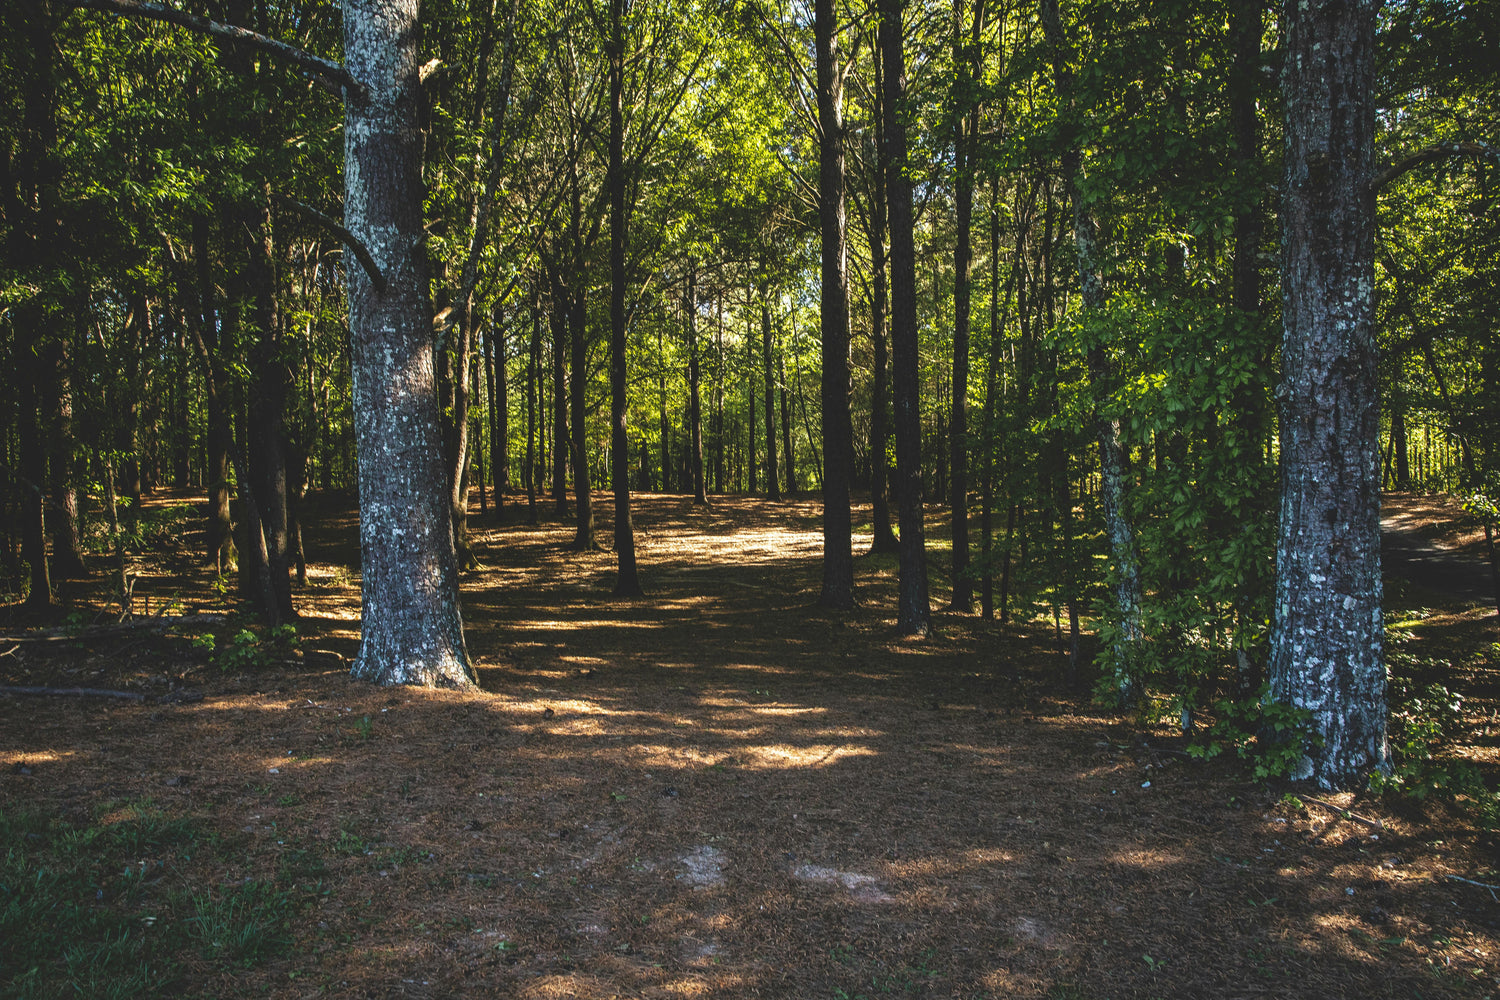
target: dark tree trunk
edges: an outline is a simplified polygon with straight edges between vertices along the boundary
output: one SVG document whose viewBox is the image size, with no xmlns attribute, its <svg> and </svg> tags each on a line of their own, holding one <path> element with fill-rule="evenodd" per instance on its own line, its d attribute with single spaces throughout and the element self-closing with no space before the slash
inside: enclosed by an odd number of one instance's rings
<svg viewBox="0 0 1500 1000">
<path fill-rule="evenodd" d="M 704 469 L 700 389 L 700 367 L 697 331 L 697 302 L 696 269 L 690 264 L 687 280 L 685 305 L 689 379 L 689 415 L 691 427 L 690 460 L 695 503 L 702 505 L 707 503 Z"/>
<path fill-rule="evenodd" d="M 1377 350 L 1372 312 L 1374 233 L 1373 157 L 1375 0 L 1287 0 L 1282 13 L 1286 52 L 1283 74 L 1287 139 L 1283 210 L 1283 373 L 1280 387 L 1282 490 L 1270 672 L 1273 699 L 1311 712 L 1312 740 L 1294 777 L 1315 779 L 1321 787 L 1347 787 L 1388 766 L 1380 556 Z"/>
<path fill-rule="evenodd" d="M 887 197 L 883 175 L 877 177 L 871 191 L 872 322 L 873 359 L 870 446 L 871 451 L 872 553 L 892 554 L 898 552 L 898 541 L 892 528 L 889 501 L 890 470 L 887 455 L 889 438 L 888 407 L 889 368 L 887 319 L 888 303 L 886 230 L 887 226 Z M 883 74 L 879 57 L 873 62 L 878 104 L 884 101 Z M 884 136 L 883 110 L 878 110 L 874 122 L 877 150 L 883 148 Z"/>
<path fill-rule="evenodd" d="M 488 389 L 491 403 L 491 476 L 497 514 L 501 511 L 504 496 L 511 490 L 511 461 L 509 449 L 510 422 L 507 335 L 499 307 L 497 306 L 491 328 L 492 347 Z"/>
<path fill-rule="evenodd" d="M 670 440 L 670 427 L 667 414 L 667 384 L 664 345 L 664 324 L 657 324 L 657 391 L 659 442 L 662 492 L 669 492 L 673 490 L 673 473 Z"/>
<path fill-rule="evenodd" d="M 762 329 L 761 346 L 762 350 L 763 402 L 766 449 L 766 491 L 768 499 L 778 502 L 781 498 L 779 471 L 777 457 L 774 413 L 776 392 L 773 370 L 773 338 L 768 291 L 762 295 Z"/>
<path fill-rule="evenodd" d="M 435 376 L 423 217 L 421 103 L 417 0 L 343 0 L 345 67 L 365 92 L 346 94 L 345 149 L 345 224 L 370 252 L 384 281 L 380 288 L 360 268 L 348 268 L 353 387 L 361 507 L 362 639 L 352 676 L 374 682 L 469 688 L 478 685 L 464 642 Z"/>
<path fill-rule="evenodd" d="M 952 525 L 952 595 L 949 610 L 966 613 L 973 609 L 973 585 L 969 568 L 968 508 L 968 393 L 971 290 L 973 179 L 970 145 L 978 126 L 978 105 L 972 94 L 974 69 L 980 57 L 979 37 L 984 19 L 984 0 L 976 0 L 966 48 L 964 44 L 964 0 L 954 0 L 954 37 L 957 71 L 954 131 L 956 239 L 954 254 L 954 319 L 951 421 L 949 432 L 950 460 L 950 501 Z"/>
<path fill-rule="evenodd" d="M 900 529 L 899 548 L 897 631 L 904 635 L 926 635 L 931 625 L 926 566 L 921 483 L 921 438 L 919 392 L 919 361 L 915 306 L 916 284 L 911 182 L 906 171 L 907 145 L 903 15 L 905 0 L 880 0 L 879 47 L 884 79 L 884 142 L 881 158 L 889 208 L 893 363 L 894 428 L 896 443 L 896 481 Z"/>
<path fill-rule="evenodd" d="M 836 610 L 853 608 L 854 600 L 850 482 L 852 474 L 852 433 L 849 400 L 851 382 L 847 274 L 844 138 L 841 76 L 833 0 L 815 0 L 815 35 L 819 144 L 819 205 L 821 252 L 821 333 L 823 442 L 823 575 L 819 605 Z"/>
<path fill-rule="evenodd" d="M 559 517 L 566 517 L 568 512 L 566 486 L 568 440 L 567 427 L 567 396 L 564 369 L 565 352 L 568 334 L 568 321 L 567 288 L 555 276 L 552 291 L 553 298 L 552 319 L 553 336 L 551 369 L 553 425 L 551 440 L 552 456 L 552 489 L 555 512 Z"/>
<path fill-rule="evenodd" d="M 57 342 L 48 352 L 50 356 L 44 367 L 51 380 L 45 387 L 49 396 L 47 409 L 51 424 L 48 469 L 51 499 L 50 523 L 52 542 L 52 574 L 59 578 L 73 578 L 85 575 L 79 528 L 78 493 L 73 474 L 75 455 L 71 374 L 61 344 Z"/>
<path fill-rule="evenodd" d="M 537 499 L 540 470 L 536 448 L 538 421 L 539 386 L 541 374 L 542 332 L 543 323 L 542 300 L 539 287 L 534 286 L 532 297 L 532 327 L 528 355 L 526 409 L 526 448 L 523 470 L 528 502 L 528 523 L 537 524 Z"/>
<path fill-rule="evenodd" d="M 724 491 L 724 425 L 723 402 L 724 371 L 723 330 L 723 292 L 721 287 L 716 296 L 715 368 L 713 413 L 712 418 L 712 431 L 714 439 L 714 461 L 713 465 L 714 493 L 722 495 Z"/>
<path fill-rule="evenodd" d="M 254 215 L 254 227 L 249 229 L 247 278 L 251 285 L 256 339 L 252 357 L 255 382 L 250 399 L 247 434 L 248 471 L 254 482 L 254 491 L 247 501 L 254 504 L 263 539 L 270 590 L 257 595 L 268 624 L 278 624 L 295 619 L 290 590 L 290 544 L 287 505 L 286 408 L 289 392 L 290 373 L 282 357 L 279 319 L 277 315 L 270 212 L 268 194 Z"/>
<path fill-rule="evenodd" d="M 747 451 L 747 492 L 753 495 L 758 491 L 756 380 L 754 376 L 756 365 L 755 339 L 753 335 L 753 297 L 751 289 L 746 287 L 746 322 L 744 372 L 747 397 L 746 424 L 749 445 Z"/>
<path fill-rule="evenodd" d="M 210 392 L 206 404 L 205 451 L 206 465 L 204 475 L 208 504 L 206 532 L 208 557 L 214 560 L 217 573 L 221 576 L 237 563 L 230 503 L 229 477 L 232 434 L 228 415 L 221 399 L 216 393 Z M 192 224 L 192 240 L 199 298 L 197 305 L 199 332 L 209 357 L 209 365 L 215 364 L 220 352 L 220 328 L 214 296 L 208 220 L 203 215 L 195 215 Z M 205 375 L 223 385 L 221 374 L 210 371 Z"/>
<path fill-rule="evenodd" d="M 778 355 L 777 362 L 778 371 L 780 415 L 786 485 L 788 493 L 797 493 L 798 487 L 792 438 L 789 393 L 786 381 L 783 353 Z"/>
<path fill-rule="evenodd" d="M 576 529 L 571 548 L 582 551 L 595 548 L 590 473 L 587 450 L 586 421 L 587 353 L 586 330 L 586 304 L 581 273 L 575 272 L 578 287 L 569 290 L 569 320 L 571 351 L 569 390 L 572 437 L 571 443 L 576 516 Z"/>
<path fill-rule="evenodd" d="M 642 593 L 637 570 L 630 496 L 627 410 L 626 319 L 626 228 L 628 221 L 623 155 L 624 123 L 623 117 L 624 57 L 623 21 L 625 0 L 610 0 L 610 34 L 608 45 L 610 97 L 608 167 L 610 227 L 611 451 L 614 502 L 614 535 L 618 569 L 614 595 L 622 597 L 639 597 Z"/>
</svg>

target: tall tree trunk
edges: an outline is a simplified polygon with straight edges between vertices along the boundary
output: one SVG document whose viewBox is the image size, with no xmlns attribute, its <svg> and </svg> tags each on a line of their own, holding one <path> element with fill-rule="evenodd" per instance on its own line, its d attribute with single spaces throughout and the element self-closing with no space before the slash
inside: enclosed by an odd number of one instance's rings
<svg viewBox="0 0 1500 1000">
<path fill-rule="evenodd" d="M 842 111 L 842 77 L 833 0 L 815 0 L 815 39 L 819 144 L 819 203 L 821 252 L 821 334 L 823 443 L 823 574 L 819 605 L 836 610 L 853 608 L 854 599 L 850 482 L 852 474 L 852 432 L 849 400 L 851 380 L 847 276 L 844 131 Z"/>
<path fill-rule="evenodd" d="M 1100 498 L 1113 561 L 1115 610 L 1111 656 L 1120 703 L 1132 704 L 1137 696 L 1134 662 L 1141 637 L 1142 586 L 1133 530 L 1126 505 L 1125 455 L 1120 443 L 1119 419 L 1108 415 L 1108 398 L 1114 389 L 1115 371 L 1106 347 L 1097 344 L 1088 349 L 1087 366 L 1096 399 L 1094 419 L 1100 454 Z M 1063 171 L 1073 211 L 1073 229 L 1082 308 L 1087 314 L 1104 306 L 1106 294 L 1099 268 L 1097 225 L 1083 191 L 1083 157 L 1074 126 L 1069 126 L 1069 144 L 1063 152 Z M 1055 84 L 1065 103 L 1071 103 L 1072 83 L 1069 48 L 1062 25 L 1057 0 L 1042 0 L 1042 21 L 1054 63 Z"/>
<path fill-rule="evenodd" d="M 290 544 L 287 505 L 286 409 L 289 393 L 290 374 L 281 354 L 280 322 L 277 313 L 269 188 L 254 213 L 254 227 L 246 226 L 250 237 L 246 246 L 248 264 L 246 271 L 252 297 L 256 339 L 252 354 L 254 384 L 251 395 L 247 433 L 248 469 L 256 487 L 247 501 L 255 504 L 265 551 L 271 591 L 259 597 L 268 624 L 278 624 L 295 619 L 290 590 Z"/>
<path fill-rule="evenodd" d="M 436 385 L 427 285 L 426 236 L 423 223 L 421 96 L 417 0 L 343 0 L 345 68 L 364 91 L 346 93 L 345 146 L 345 218 L 348 228 L 368 249 L 383 280 L 380 288 L 360 269 L 350 267 L 348 281 L 354 404 L 361 504 L 362 640 L 352 676 L 375 682 L 470 688 L 478 684 L 464 642 Z"/>
<path fill-rule="evenodd" d="M 724 491 L 724 449 L 725 445 L 723 403 L 724 371 L 723 325 L 723 290 L 721 286 L 716 295 L 715 368 L 713 414 L 714 457 L 713 470 L 715 493 L 722 495 Z"/>
<path fill-rule="evenodd" d="M 642 594 L 637 568 L 630 496 L 627 408 L 626 319 L 626 255 L 628 214 L 623 157 L 624 125 L 623 113 L 624 59 L 623 21 L 625 0 L 610 0 L 610 34 L 608 49 L 610 94 L 608 168 L 610 226 L 611 440 L 612 473 L 615 507 L 614 524 L 617 576 L 614 594 L 621 597 L 636 597 Z"/>
<path fill-rule="evenodd" d="M 570 288 L 569 319 L 571 354 L 569 385 L 572 460 L 576 516 L 576 529 L 571 548 L 582 551 L 592 550 L 595 546 L 590 470 L 587 449 L 586 393 L 587 381 L 586 303 L 581 271 L 577 271 L 574 278 L 580 287 Z"/>
<path fill-rule="evenodd" d="M 490 443 L 491 461 L 491 474 L 497 515 L 501 512 L 503 498 L 511 489 L 511 461 L 509 447 L 510 425 L 507 335 L 500 307 L 496 306 L 490 333 L 492 348 L 488 387 L 491 409 Z"/>
<path fill-rule="evenodd" d="M 951 479 L 950 502 L 952 525 L 952 595 L 949 610 L 968 613 L 973 606 L 973 583 L 970 577 L 967 498 L 968 490 L 968 393 L 971 290 L 973 179 L 970 144 L 978 126 L 978 103 L 972 94 L 974 70 L 982 52 L 979 44 L 984 18 L 984 0 L 976 0 L 965 47 L 964 0 L 953 0 L 954 57 L 957 70 L 954 119 L 954 133 L 956 237 L 954 255 L 954 319 L 951 422 L 949 433 Z"/>
<path fill-rule="evenodd" d="M 799 487 L 796 475 L 795 456 L 793 448 L 789 393 L 785 372 L 784 353 L 780 353 L 777 359 L 779 388 L 780 417 L 786 482 L 788 493 L 796 493 Z"/>
<path fill-rule="evenodd" d="M 552 491 L 556 515 L 566 517 L 568 512 L 566 486 L 568 440 L 567 425 L 567 397 L 564 363 L 568 332 L 568 289 L 554 273 L 552 292 L 553 300 L 552 319 L 553 335 L 551 368 L 553 425 L 552 436 Z"/>
<path fill-rule="evenodd" d="M 879 48 L 884 78 L 884 144 L 881 157 L 889 207 L 893 362 L 894 427 L 896 442 L 896 480 L 900 529 L 899 550 L 897 629 L 903 635 L 926 636 L 931 624 L 926 566 L 921 481 L 921 437 L 919 391 L 919 359 L 915 309 L 916 287 L 914 235 L 911 182 L 906 170 L 907 141 L 903 11 L 905 0 L 880 0 Z"/>
<path fill-rule="evenodd" d="M 762 329 L 761 346 L 762 350 L 763 402 L 766 449 L 766 479 L 768 499 L 778 502 L 781 498 L 779 469 L 777 458 L 774 413 L 776 391 L 773 369 L 773 337 L 768 290 L 763 290 L 761 307 Z"/>
<path fill-rule="evenodd" d="M 745 302 L 746 306 L 745 360 L 742 370 L 745 374 L 745 386 L 747 395 L 746 426 L 749 444 L 747 451 L 747 491 L 754 495 L 758 490 L 757 416 L 756 397 L 756 380 L 754 376 L 756 365 L 755 338 L 753 334 L 753 292 L 747 285 Z"/>
<path fill-rule="evenodd" d="M 543 310 L 539 283 L 535 283 L 532 290 L 532 325 L 528 356 L 526 410 L 526 447 L 523 471 L 528 500 L 528 524 L 537 524 L 537 498 L 540 469 L 536 446 L 539 410 L 539 385 L 541 377 Z"/>
<path fill-rule="evenodd" d="M 898 541 L 892 528 L 889 498 L 890 467 L 887 458 L 890 433 L 888 419 L 888 387 L 890 383 L 888 358 L 887 211 L 886 184 L 878 173 L 871 190 L 872 317 L 873 360 L 870 445 L 871 453 L 872 553 L 895 554 L 898 550 Z M 884 146 L 883 104 L 885 97 L 881 59 L 874 59 L 877 104 L 883 105 L 875 115 L 874 125 L 877 151 Z"/>
<path fill-rule="evenodd" d="M 701 505 L 707 504 L 704 468 L 700 389 L 700 366 L 697 330 L 697 300 L 696 267 L 690 262 L 686 285 L 685 314 L 688 350 L 689 388 L 689 415 L 691 427 L 690 460 L 695 503 Z"/>
<path fill-rule="evenodd" d="M 237 564 L 230 501 L 229 478 L 232 433 L 228 414 L 221 398 L 215 393 L 208 393 L 206 410 L 204 482 L 207 489 L 208 511 L 206 530 L 208 556 L 214 560 L 217 574 L 222 576 Z M 208 218 L 200 214 L 194 214 L 191 234 L 199 300 L 197 304 L 198 327 L 212 366 L 221 351 L 219 315 L 215 301 L 210 250 Z M 210 371 L 205 375 L 223 385 L 224 379 Z"/>
<path fill-rule="evenodd" d="M 73 404 L 71 372 L 60 339 L 49 351 L 51 356 L 44 366 L 53 377 L 46 389 L 50 398 L 47 407 L 51 424 L 51 452 L 48 464 L 52 511 L 49 519 L 52 541 L 52 573 L 59 578 L 81 577 L 86 573 L 79 531 L 78 491 L 73 475 L 76 445 L 73 424 Z"/>
<path fill-rule="evenodd" d="M 1379 515 L 1379 427 L 1377 357 L 1372 303 L 1374 238 L 1373 151 L 1376 0 L 1287 0 L 1282 13 L 1286 53 L 1283 75 L 1287 140 L 1283 209 L 1283 370 L 1280 388 L 1282 488 L 1270 673 L 1273 700 L 1311 712 L 1312 740 L 1294 777 L 1315 779 L 1322 787 L 1347 787 L 1388 766 Z"/>
</svg>

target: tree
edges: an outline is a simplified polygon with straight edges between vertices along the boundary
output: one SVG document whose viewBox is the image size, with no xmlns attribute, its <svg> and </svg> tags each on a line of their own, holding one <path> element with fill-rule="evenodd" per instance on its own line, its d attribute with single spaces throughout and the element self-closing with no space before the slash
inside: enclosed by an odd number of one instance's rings
<svg viewBox="0 0 1500 1000">
<path fill-rule="evenodd" d="M 881 157 L 889 211 L 891 322 L 896 451 L 896 478 L 900 540 L 897 627 L 900 634 L 925 636 L 930 628 L 930 609 L 925 557 L 920 451 L 919 357 L 916 318 L 916 284 L 912 192 L 907 163 L 907 101 L 903 15 L 906 0 L 880 0 L 879 47 L 884 79 L 884 144 Z"/>
<path fill-rule="evenodd" d="M 1310 713 L 1311 739 L 1296 777 L 1313 779 L 1324 787 L 1346 787 L 1387 764 L 1384 645 L 1379 526 L 1379 408 L 1372 292 L 1374 278 L 1373 81 L 1377 0 L 1288 0 L 1282 12 L 1287 50 L 1283 73 L 1287 138 L 1282 224 L 1283 371 L 1280 389 L 1282 488 L 1270 673 L 1272 698 Z"/>
<path fill-rule="evenodd" d="M 816 0 L 814 18 L 819 151 L 819 177 L 818 188 L 821 252 L 821 316 L 822 400 L 824 468 L 822 480 L 823 520 L 823 574 L 819 605 L 833 609 L 848 609 L 854 605 L 850 480 L 852 473 L 852 433 L 849 407 L 850 375 L 844 155 L 844 128 L 842 110 L 842 77 L 833 0 Z"/>
</svg>

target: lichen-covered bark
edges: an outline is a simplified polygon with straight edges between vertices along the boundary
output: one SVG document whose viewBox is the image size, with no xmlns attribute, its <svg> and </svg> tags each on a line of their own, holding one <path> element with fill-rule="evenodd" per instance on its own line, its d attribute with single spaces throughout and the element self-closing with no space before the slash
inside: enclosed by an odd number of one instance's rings
<svg viewBox="0 0 1500 1000">
<path fill-rule="evenodd" d="M 346 95 L 345 144 L 345 217 L 347 227 L 369 250 L 386 282 L 382 292 L 360 268 L 348 267 L 354 405 L 361 505 L 362 643 L 352 671 L 353 676 L 383 684 L 466 687 L 477 684 L 463 636 L 435 375 L 434 349 L 426 298 L 428 277 L 422 227 L 422 139 L 419 127 L 418 0 L 344 0 L 345 67 L 365 92 Z"/>
<path fill-rule="evenodd" d="M 1313 779 L 1326 788 L 1351 785 L 1387 763 L 1379 524 L 1377 356 L 1372 318 L 1374 206 L 1371 192 L 1375 0 L 1299 0 L 1285 4 L 1286 60 L 1283 73 L 1287 139 L 1283 215 L 1283 377 L 1280 385 L 1282 492 L 1270 674 L 1274 700 L 1310 711 L 1314 739 L 1296 777 Z"/>
</svg>

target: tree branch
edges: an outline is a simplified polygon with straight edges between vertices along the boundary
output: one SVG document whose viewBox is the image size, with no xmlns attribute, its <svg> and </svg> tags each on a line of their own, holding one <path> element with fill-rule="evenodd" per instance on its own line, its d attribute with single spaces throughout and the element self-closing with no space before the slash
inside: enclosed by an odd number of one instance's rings
<svg viewBox="0 0 1500 1000">
<path fill-rule="evenodd" d="M 1414 169 L 1430 162 L 1456 156 L 1471 156 L 1477 158 L 1486 158 L 1500 164 L 1500 150 L 1486 143 L 1476 142 L 1451 142 L 1435 144 L 1401 158 L 1377 174 L 1370 182 L 1371 193 L 1378 193 L 1388 184 Z"/>
<path fill-rule="evenodd" d="M 320 85 L 342 99 L 346 93 L 359 96 L 364 90 L 340 65 L 289 44 L 241 27 L 211 20 L 205 17 L 144 0 L 75 0 L 76 7 L 163 21 L 204 33 L 243 43 L 298 67 Z"/>
<path fill-rule="evenodd" d="M 383 293 L 386 286 L 385 280 L 369 251 L 355 235 L 333 218 L 302 202 L 282 195 L 273 195 L 273 200 L 278 204 L 291 209 L 298 214 L 318 223 L 338 236 L 355 256 L 366 271 L 377 291 Z"/>
</svg>

